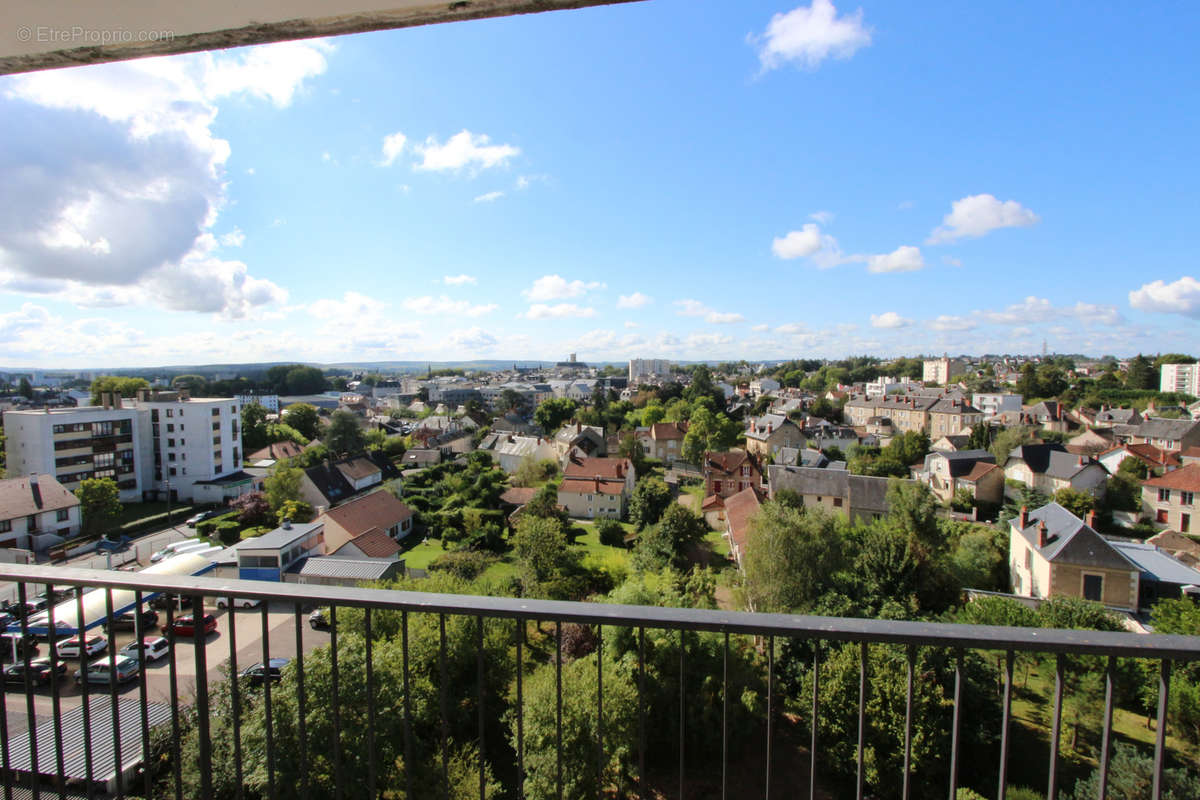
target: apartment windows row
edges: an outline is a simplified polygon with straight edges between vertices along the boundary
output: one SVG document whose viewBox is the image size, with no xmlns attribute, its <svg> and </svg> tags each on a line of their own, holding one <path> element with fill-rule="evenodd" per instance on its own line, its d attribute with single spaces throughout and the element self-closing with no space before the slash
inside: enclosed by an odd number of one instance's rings
<svg viewBox="0 0 1200 800">
<path fill-rule="evenodd" d="M 1181 490 L 1178 490 L 1178 504 L 1190 506 L 1194 504 L 1194 492 Z M 1172 490 L 1165 488 L 1158 488 L 1158 502 L 1171 502 Z"/>
</svg>

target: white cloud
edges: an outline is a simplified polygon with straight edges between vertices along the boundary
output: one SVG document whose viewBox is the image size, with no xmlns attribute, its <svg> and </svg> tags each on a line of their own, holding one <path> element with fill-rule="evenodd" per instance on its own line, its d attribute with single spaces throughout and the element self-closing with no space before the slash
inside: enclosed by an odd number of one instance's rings
<svg viewBox="0 0 1200 800">
<path fill-rule="evenodd" d="M 626 309 L 633 309 L 640 308 L 653 302 L 652 298 L 638 291 L 636 291 L 630 295 L 621 295 L 618 299 L 616 307 Z"/>
<path fill-rule="evenodd" d="M 1034 296 L 1027 296 L 1022 302 L 1010 305 L 1001 311 L 988 311 L 982 312 L 982 317 L 987 321 L 999 324 L 1020 325 L 1043 322 L 1053 318 L 1056 313 L 1052 303 L 1047 299 Z"/>
<path fill-rule="evenodd" d="M 1113 306 L 1093 304 L 1080 301 L 1071 310 L 1072 315 L 1081 321 L 1107 325 L 1117 325 L 1124 321 L 1118 310 Z"/>
<path fill-rule="evenodd" d="M 786 323 L 776 327 L 774 332 L 785 335 L 794 335 L 806 333 L 808 330 L 807 326 L 801 323 Z"/>
<path fill-rule="evenodd" d="M 583 295 L 590 291 L 606 288 L 606 284 L 599 282 L 585 282 L 581 280 L 568 281 L 556 274 L 541 277 L 535 280 L 531 288 L 521 292 L 528 299 L 533 301 L 575 298 Z"/>
<path fill-rule="evenodd" d="M 281 107 L 288 105 L 309 79 L 324 72 L 331 46 L 318 40 L 256 47 L 221 53 L 157 58 L 15 76 L 6 81 L 2 115 L 13 123 L 0 130 L 0 206 L 10 210 L 0 221 L 0 277 L 9 287 L 36 278 L 38 292 L 109 305 L 135 301 L 156 303 L 170 309 L 210 311 L 237 318 L 259 303 L 277 302 L 287 294 L 275 284 L 249 275 L 246 264 L 216 260 L 211 253 L 218 243 L 236 247 L 239 231 L 216 238 L 211 233 L 228 198 L 224 167 L 230 156 L 230 145 L 213 134 L 218 98 L 236 95 L 260 98 Z M 209 286 L 195 286 L 204 270 L 211 270 L 215 279 Z M 190 286 L 201 290 L 189 298 Z"/>
<path fill-rule="evenodd" d="M 963 238 L 979 237 L 999 228 L 1032 226 L 1040 220 L 1035 213 L 1013 200 L 1001 201 L 991 194 L 980 194 L 962 198 L 953 203 L 951 212 L 945 216 L 941 225 L 932 232 L 926 243 L 937 244 Z"/>
<path fill-rule="evenodd" d="M 245 233 L 236 227 L 233 230 L 218 237 L 218 241 L 222 246 L 233 247 L 239 247 L 243 245 L 245 241 Z"/>
<path fill-rule="evenodd" d="M 483 304 L 475 305 L 467 301 L 453 300 L 443 295 L 436 298 L 430 296 L 407 298 L 402 302 L 402 307 L 413 313 L 425 315 L 435 315 L 477 317 L 490 313 L 498 308 L 497 304 Z"/>
<path fill-rule="evenodd" d="M 484 169 L 505 165 L 512 158 L 520 154 L 520 149 L 512 145 L 504 144 L 491 145 L 489 136 L 482 134 L 473 134 L 465 129 L 451 137 L 444 143 L 439 143 L 435 137 L 429 136 L 423 144 L 414 145 L 414 150 L 423 159 L 415 165 L 415 169 L 439 171 L 456 171 L 469 167 L 473 169 Z"/>
<path fill-rule="evenodd" d="M 835 215 L 831 212 L 824 210 L 820 210 L 809 215 L 809 218 L 822 225 L 828 225 L 833 220 Z"/>
<path fill-rule="evenodd" d="M 639 327 L 639 325 L 637 322 L 629 321 L 624 321 L 624 328 L 631 329 Z"/>
<path fill-rule="evenodd" d="M 902 272 L 919 270 L 924 268 L 925 264 L 919 248 L 912 246 L 900 246 L 894 251 L 887 254 L 873 255 L 868 257 L 868 270 L 873 273 Z"/>
<path fill-rule="evenodd" d="M 384 137 L 382 144 L 382 155 L 381 166 L 391 166 L 402 154 L 407 142 L 407 136 L 401 132 L 395 132 Z"/>
<path fill-rule="evenodd" d="M 494 191 L 476 196 L 472 201 L 477 204 L 482 203 L 491 203 L 503 197 L 505 193 L 502 191 Z"/>
<path fill-rule="evenodd" d="M 814 0 L 810 6 L 800 6 L 786 13 L 774 14 L 762 36 L 751 38 L 759 47 L 759 59 L 764 71 L 777 68 L 790 60 L 812 70 L 828 57 L 849 58 L 859 49 L 871 44 L 871 31 L 863 26 L 863 13 L 861 9 L 852 14 L 839 17 L 831 0 Z"/>
<path fill-rule="evenodd" d="M 776 237 L 772 244 L 772 252 L 781 259 L 790 260 L 798 258 L 812 256 L 820 250 L 822 245 L 822 239 L 819 226 L 814 223 L 807 223 L 798 231 L 791 231 L 782 238 Z"/>
<path fill-rule="evenodd" d="M 346 291 L 341 300 L 323 298 L 308 305 L 307 310 L 314 317 L 325 320 L 338 319 L 367 319 L 381 316 L 386 306 L 380 301 L 355 291 Z"/>
<path fill-rule="evenodd" d="M 692 299 L 687 299 L 674 302 L 681 309 L 677 312 L 680 316 L 703 317 L 709 324 L 731 324 L 745 321 L 742 314 L 731 312 L 718 312 L 709 308 L 699 301 Z"/>
<path fill-rule="evenodd" d="M 929 328 L 936 331 L 967 331 L 975 328 L 977 324 L 965 317 L 952 315 L 939 315 L 938 317 L 926 323 Z"/>
<path fill-rule="evenodd" d="M 534 303 L 524 315 L 519 315 L 531 320 L 575 318 L 588 318 L 597 316 L 595 309 L 588 307 L 582 307 L 575 304 L 563 303 L 552 305 L 540 303 Z"/>
<path fill-rule="evenodd" d="M 1142 311 L 1158 313 L 1172 313 L 1200 319 L 1200 281 L 1190 276 L 1184 276 L 1169 284 L 1162 280 L 1158 280 L 1145 284 L 1137 290 L 1129 292 L 1129 302 L 1132 307 Z"/>
<path fill-rule="evenodd" d="M 870 315 L 870 320 L 872 327 L 884 329 L 897 329 L 909 326 L 912 322 L 912 320 L 902 317 L 897 312 L 889 311 L 878 315 L 874 314 Z"/>
<path fill-rule="evenodd" d="M 492 349 L 498 342 L 497 338 L 489 332 L 477 327 L 452 332 L 446 342 L 453 348 L 470 351 L 483 351 Z"/>
<path fill-rule="evenodd" d="M 443 277 L 443 281 L 446 285 L 457 286 L 468 285 L 466 284 L 475 285 L 477 282 L 477 278 L 466 274 L 460 274 L 456 276 L 447 275 Z"/>
</svg>

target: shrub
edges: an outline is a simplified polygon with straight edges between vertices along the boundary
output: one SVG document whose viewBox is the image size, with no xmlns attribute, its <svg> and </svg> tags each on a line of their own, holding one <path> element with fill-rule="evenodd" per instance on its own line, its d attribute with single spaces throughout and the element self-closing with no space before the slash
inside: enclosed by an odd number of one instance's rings
<svg viewBox="0 0 1200 800">
<path fill-rule="evenodd" d="M 624 542 L 625 531 L 622 525 L 618 521 L 607 518 L 602 518 L 596 521 L 595 527 L 601 544 L 617 547 L 623 546 Z"/>
<path fill-rule="evenodd" d="M 199 522 L 196 526 L 196 533 L 200 536 L 207 537 L 212 535 L 217 525 L 217 521 L 212 519 Z"/>
<path fill-rule="evenodd" d="M 451 574 L 466 581 L 473 581 L 489 567 L 497 558 L 479 551 L 465 550 L 444 553 L 432 561 L 427 568 L 432 572 L 443 571 Z"/>
<path fill-rule="evenodd" d="M 232 545 L 240 540 L 240 534 L 243 526 L 239 522 L 232 520 L 220 522 L 216 527 L 216 535 L 223 544 L 228 545 Z"/>
</svg>

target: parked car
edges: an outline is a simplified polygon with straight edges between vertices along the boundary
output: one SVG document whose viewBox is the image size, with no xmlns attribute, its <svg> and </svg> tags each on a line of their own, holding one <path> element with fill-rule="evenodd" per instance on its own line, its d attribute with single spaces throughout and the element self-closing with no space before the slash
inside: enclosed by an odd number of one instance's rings
<svg viewBox="0 0 1200 800">
<path fill-rule="evenodd" d="M 32 635 L 24 636 L 17 632 L 6 632 L 0 635 L 0 662 L 14 661 L 23 659 L 26 653 L 32 656 L 38 652 L 37 642 Z"/>
<path fill-rule="evenodd" d="M 315 630 L 325 630 L 330 628 L 329 619 L 325 608 L 317 608 L 309 614 L 308 620 L 311 628 Z"/>
<path fill-rule="evenodd" d="M 219 515 L 224 512 L 220 510 L 210 510 L 202 512 L 196 514 L 186 520 L 187 527 L 194 528 L 201 522 Z"/>
<path fill-rule="evenodd" d="M 233 604 L 234 608 L 252 608 L 257 607 L 261 604 L 261 600 L 254 598 L 233 598 Z M 229 598 L 225 597 L 218 597 L 216 601 L 216 608 L 223 609 L 229 605 Z"/>
<path fill-rule="evenodd" d="M 67 675 L 68 665 L 65 661 L 57 661 L 52 668 L 50 657 L 40 657 L 30 661 L 29 666 L 30 681 L 36 685 L 49 685 L 53 677 L 61 678 Z M 3 668 L 3 681 L 7 683 L 24 684 L 25 678 L 25 664 L 22 660 Z"/>
<path fill-rule="evenodd" d="M 140 663 L 135 659 L 119 655 L 114 661 L 115 670 L 110 670 L 110 662 L 108 658 L 98 659 L 87 666 L 86 679 L 88 683 L 110 684 L 114 678 L 117 683 L 123 683 L 135 679 L 140 671 Z M 85 675 L 79 670 L 75 670 L 75 680 L 77 684 L 82 683 Z"/>
<path fill-rule="evenodd" d="M 217 629 L 217 620 L 212 614 L 205 614 L 202 618 L 201 626 L 197 626 L 194 616 L 188 615 L 177 618 L 173 621 L 173 629 L 176 636 L 194 637 L 198 635 L 205 636 Z M 163 632 L 168 634 L 168 628 L 164 624 Z"/>
<path fill-rule="evenodd" d="M 55 644 L 54 649 L 60 658 L 80 658 L 81 637 L 77 635 L 60 641 Z M 105 650 L 109 644 L 106 636 L 94 635 L 82 639 L 82 645 L 85 655 L 89 657 Z"/>
<path fill-rule="evenodd" d="M 47 603 L 45 599 L 39 599 L 37 600 L 27 600 L 23 605 L 17 602 L 6 602 L 0 607 L 0 611 L 12 617 L 18 621 L 23 618 L 37 613 L 43 610 L 47 607 Z"/>
<path fill-rule="evenodd" d="M 174 604 L 175 608 L 191 608 L 191 596 L 187 595 L 179 595 L 159 594 L 150 599 L 149 604 L 151 608 L 165 610 Z"/>
<path fill-rule="evenodd" d="M 286 658 L 271 658 L 265 667 L 261 662 L 248 667 L 241 672 L 241 677 L 252 684 L 261 685 L 268 679 L 273 683 L 278 683 L 282 677 L 282 670 L 291 660 Z"/>
<path fill-rule="evenodd" d="M 136 616 L 132 609 L 114 617 L 111 623 L 106 623 L 105 627 L 110 632 L 116 630 L 136 630 Z M 158 615 L 155 611 L 147 609 L 143 611 L 141 615 L 143 631 L 151 630 L 158 624 Z"/>
<path fill-rule="evenodd" d="M 144 649 L 146 661 L 151 662 L 159 660 L 168 656 L 170 652 L 170 643 L 166 638 L 159 636 L 148 636 L 143 638 L 142 642 Z M 120 649 L 119 653 L 136 660 L 139 655 L 139 642 L 135 640 Z"/>
</svg>

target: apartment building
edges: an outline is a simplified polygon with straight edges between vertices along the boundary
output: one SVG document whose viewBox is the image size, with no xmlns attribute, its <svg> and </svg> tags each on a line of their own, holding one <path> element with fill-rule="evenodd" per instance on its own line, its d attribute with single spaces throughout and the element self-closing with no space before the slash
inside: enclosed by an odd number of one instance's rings
<svg viewBox="0 0 1200 800">
<path fill-rule="evenodd" d="M 156 392 L 142 389 L 136 399 L 123 399 L 104 393 L 98 405 L 83 408 L 6 412 L 4 418 L 8 475 L 50 474 L 71 492 L 86 478 L 111 478 L 117 482 L 122 503 L 170 497 L 184 501 L 222 499 L 227 493 L 219 485 L 221 481 L 238 475 L 241 469 L 240 408 L 237 399 L 190 398 L 187 392 Z M 244 487 L 240 483 L 230 496 L 236 496 Z"/>
<path fill-rule="evenodd" d="M 1200 364 L 1192 363 L 1190 364 L 1163 364 L 1160 373 L 1160 392 L 1177 392 L 1200 397 Z"/>
<path fill-rule="evenodd" d="M 937 359 L 928 359 L 923 362 L 923 373 L 922 380 L 926 383 L 933 382 L 943 385 L 947 384 L 953 376 L 963 373 L 966 369 L 966 362 L 960 360 L 945 357 Z"/>
<path fill-rule="evenodd" d="M 671 361 L 662 359 L 630 359 L 629 364 L 628 378 L 631 386 L 635 386 L 635 382 L 640 379 L 651 380 L 659 378 L 668 378 L 671 374 Z"/>
</svg>

